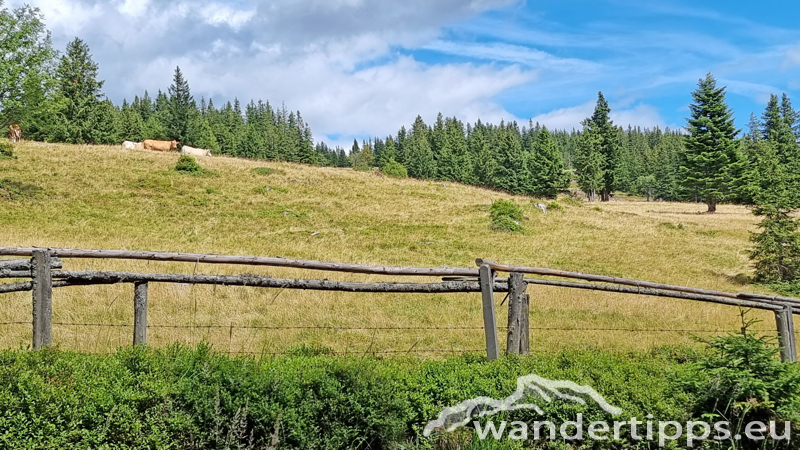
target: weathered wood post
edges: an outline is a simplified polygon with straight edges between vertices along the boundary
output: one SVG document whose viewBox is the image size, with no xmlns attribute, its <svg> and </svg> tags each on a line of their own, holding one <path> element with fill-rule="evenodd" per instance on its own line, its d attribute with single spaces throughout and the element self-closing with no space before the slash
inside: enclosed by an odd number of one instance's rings
<svg viewBox="0 0 800 450">
<path fill-rule="evenodd" d="M 781 360 L 784 362 L 797 362 L 797 352 L 793 320 L 793 308 L 789 305 L 785 305 L 784 309 L 775 311 L 776 323 L 779 336 L 779 343 L 781 350 Z"/>
<path fill-rule="evenodd" d="M 499 351 L 495 313 L 494 302 L 494 275 L 492 269 L 487 265 L 482 265 L 479 270 L 479 276 L 482 295 L 482 301 L 487 354 L 487 359 L 492 360 L 497 359 L 499 355 Z"/>
<path fill-rule="evenodd" d="M 528 294 L 523 294 L 522 299 L 520 313 L 520 354 L 525 355 L 529 353 L 530 338 L 529 319 L 529 314 L 530 298 Z"/>
<path fill-rule="evenodd" d="M 148 282 L 138 282 L 134 284 L 134 318 L 133 341 L 133 346 L 146 344 L 147 322 Z"/>
<path fill-rule="evenodd" d="M 31 272 L 33 287 L 32 291 L 33 339 L 32 346 L 34 350 L 40 349 L 51 344 L 52 340 L 52 288 L 51 265 L 51 257 L 49 251 L 45 249 L 37 249 L 32 252 L 31 265 Z"/>
<path fill-rule="evenodd" d="M 522 332 L 521 314 L 523 298 L 525 292 L 526 284 L 523 279 L 523 273 L 510 273 L 508 280 L 509 291 L 508 298 L 509 302 L 508 311 L 507 345 L 506 354 L 520 354 L 521 331 Z"/>
</svg>

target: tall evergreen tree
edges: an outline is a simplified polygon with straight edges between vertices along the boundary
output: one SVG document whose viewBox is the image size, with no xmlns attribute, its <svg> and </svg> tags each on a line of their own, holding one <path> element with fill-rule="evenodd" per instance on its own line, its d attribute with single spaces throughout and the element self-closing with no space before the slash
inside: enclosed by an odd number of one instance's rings
<svg viewBox="0 0 800 450">
<path fill-rule="evenodd" d="M 605 159 L 599 149 L 602 143 L 602 138 L 597 131 L 589 126 L 589 118 L 583 122 L 584 130 L 580 137 L 574 162 L 579 187 L 585 192 L 589 201 L 593 202 L 597 200 L 597 193 L 602 190 L 605 185 Z"/>
<path fill-rule="evenodd" d="M 731 111 L 725 101 L 725 87 L 717 87 L 715 78 L 709 73 L 705 78 L 699 80 L 697 89 L 692 93 L 693 101 L 690 105 L 691 117 L 687 119 L 687 130 L 689 134 L 686 138 L 682 164 L 680 168 L 682 181 L 685 186 L 707 204 L 709 213 L 715 212 L 717 204 L 735 191 L 739 182 L 739 172 L 743 169 L 744 165 L 736 138 L 738 131 L 735 127 Z"/>
<path fill-rule="evenodd" d="M 534 188 L 532 193 L 537 196 L 551 198 L 555 198 L 558 193 L 566 189 L 569 185 L 570 179 L 565 170 L 560 151 L 555 141 L 547 128 L 543 128 L 536 133 L 536 137 L 534 142 L 533 163 Z"/>
<path fill-rule="evenodd" d="M 409 175 L 416 178 L 427 179 L 435 177 L 437 173 L 437 168 L 429 138 L 429 129 L 425 124 L 421 116 L 417 116 L 411 130 L 410 135 L 406 140 L 405 145 L 405 164 Z"/>
<path fill-rule="evenodd" d="M 595 109 L 593 115 L 585 121 L 584 129 L 591 131 L 594 135 L 592 141 L 597 147 L 600 158 L 597 162 L 601 162 L 603 179 L 600 191 L 602 201 L 609 201 L 612 193 L 617 189 L 619 158 L 621 144 L 619 140 L 619 133 L 610 118 L 610 109 L 603 93 L 599 92 Z"/>
<path fill-rule="evenodd" d="M 56 137 L 60 140 L 71 143 L 88 143 L 93 142 L 93 128 L 98 115 L 95 110 L 103 97 L 102 91 L 103 81 L 97 80 L 98 66 L 93 60 L 88 45 L 79 38 L 76 38 L 68 44 L 65 55 L 61 57 L 56 73 L 58 102 L 62 105 L 59 114 L 59 130 Z"/>
<path fill-rule="evenodd" d="M 184 77 L 179 67 L 176 67 L 173 78 L 173 82 L 168 89 L 169 97 L 169 108 L 170 116 L 167 130 L 171 138 L 182 142 L 188 142 L 190 139 L 190 129 L 193 118 L 193 114 L 196 113 L 196 105 L 191 94 L 188 82 Z"/>
</svg>

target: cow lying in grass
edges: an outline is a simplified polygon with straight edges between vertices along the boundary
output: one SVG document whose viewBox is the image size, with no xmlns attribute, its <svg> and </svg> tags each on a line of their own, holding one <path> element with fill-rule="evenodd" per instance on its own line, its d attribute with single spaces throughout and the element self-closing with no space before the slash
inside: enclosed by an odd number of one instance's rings
<svg viewBox="0 0 800 450">
<path fill-rule="evenodd" d="M 181 154 L 184 154 L 192 156 L 212 156 L 210 150 L 191 147 L 186 145 L 184 145 L 181 150 Z"/>
<path fill-rule="evenodd" d="M 148 150 L 166 152 L 173 152 L 177 151 L 178 146 L 180 143 L 176 140 L 168 141 L 148 140 L 143 140 L 143 149 Z"/>
</svg>

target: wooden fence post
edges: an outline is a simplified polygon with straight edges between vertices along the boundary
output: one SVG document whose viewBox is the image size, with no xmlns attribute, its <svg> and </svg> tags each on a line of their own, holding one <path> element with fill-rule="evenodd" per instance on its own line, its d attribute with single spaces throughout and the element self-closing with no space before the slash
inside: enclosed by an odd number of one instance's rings
<svg viewBox="0 0 800 450">
<path fill-rule="evenodd" d="M 521 335 L 522 331 L 521 314 L 524 293 L 527 285 L 523 279 L 524 275 L 521 273 L 510 273 L 508 280 L 509 292 L 508 296 L 509 306 L 508 304 L 507 343 L 506 354 L 520 354 Z"/>
<path fill-rule="evenodd" d="M 134 284 L 134 318 L 133 341 L 133 346 L 146 344 L 147 322 L 148 282 L 138 282 Z"/>
<path fill-rule="evenodd" d="M 520 354 L 525 355 L 529 353 L 530 338 L 529 319 L 529 314 L 530 298 L 528 294 L 523 294 L 522 299 L 520 313 Z"/>
<path fill-rule="evenodd" d="M 779 336 L 779 343 L 781 350 L 781 360 L 784 362 L 797 362 L 797 355 L 796 342 L 794 333 L 793 314 L 793 308 L 787 304 L 783 310 L 775 311 L 776 323 Z"/>
<path fill-rule="evenodd" d="M 479 270 L 479 274 L 482 297 L 482 302 L 484 321 L 487 355 L 487 360 L 493 360 L 498 358 L 499 354 L 496 320 L 495 316 L 493 284 L 494 284 L 494 275 L 492 269 L 487 265 L 482 265 Z"/>
<path fill-rule="evenodd" d="M 40 349 L 51 344 L 52 340 L 52 289 L 51 266 L 51 258 L 48 250 L 44 249 L 37 249 L 32 252 L 31 264 L 32 288 L 33 341 L 32 346 L 34 350 Z"/>
</svg>

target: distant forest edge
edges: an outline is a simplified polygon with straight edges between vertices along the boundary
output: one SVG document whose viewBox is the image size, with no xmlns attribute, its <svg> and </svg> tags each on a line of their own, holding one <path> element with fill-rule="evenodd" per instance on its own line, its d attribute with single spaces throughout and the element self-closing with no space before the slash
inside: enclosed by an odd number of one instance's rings
<svg viewBox="0 0 800 450">
<path fill-rule="evenodd" d="M 433 125 L 427 125 L 419 115 L 408 130 L 404 125 L 395 135 L 354 142 L 349 152 L 314 141 L 311 130 L 299 112 L 258 100 L 242 105 L 238 99 L 216 106 L 211 99 L 196 101 L 180 68 L 175 69 L 172 86 L 152 98 L 148 92 L 118 106 L 104 96 L 96 62 L 92 60 L 88 45 L 78 38 L 68 44 L 64 55 L 54 49 L 38 8 L 24 7 L 0 10 L 2 34 L 0 46 L 18 56 L 0 62 L 0 117 L 6 124 L 19 123 L 26 138 L 51 142 L 117 144 L 125 140 L 176 139 L 189 146 L 211 149 L 213 153 L 255 159 L 276 160 L 368 170 L 376 166 L 389 175 L 460 182 L 525 195 L 552 197 L 567 190 L 574 179 L 591 200 L 609 200 L 615 191 L 668 200 L 692 200 L 752 203 L 754 179 L 765 144 L 775 143 L 784 162 L 797 159 L 800 122 L 788 96 L 773 96 L 760 120 L 751 114 L 748 133 L 727 130 L 736 139 L 721 154 L 718 148 L 709 162 L 687 150 L 688 134 L 678 130 L 616 126 L 610 119 L 608 105 L 601 91 L 594 114 L 582 122 L 582 130 L 550 130 L 536 122 L 520 126 L 517 122 L 469 123 L 439 115 Z M 718 176 L 726 181 L 709 189 L 710 180 Z M 721 104 L 730 118 L 721 88 Z M 709 76 L 706 87 L 717 89 Z M 696 179 L 700 171 L 705 179 Z M 789 130 L 789 144 L 784 129 Z"/>
</svg>

